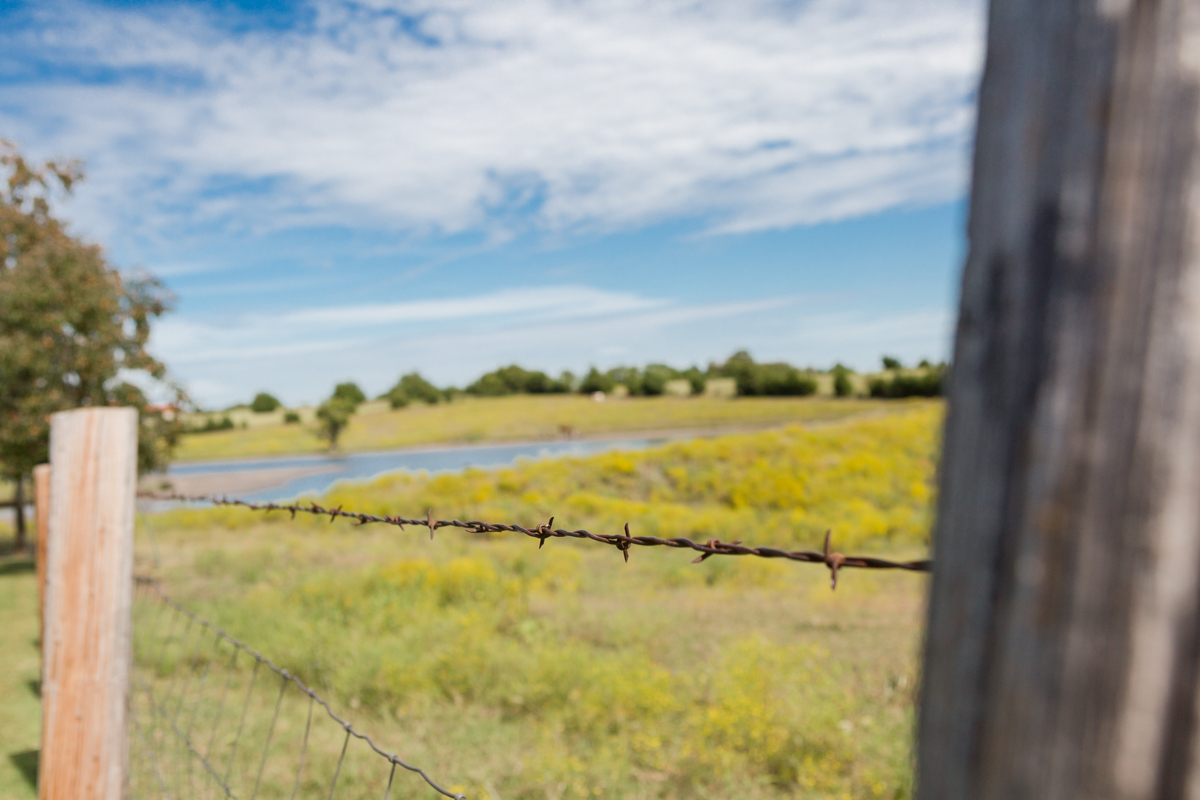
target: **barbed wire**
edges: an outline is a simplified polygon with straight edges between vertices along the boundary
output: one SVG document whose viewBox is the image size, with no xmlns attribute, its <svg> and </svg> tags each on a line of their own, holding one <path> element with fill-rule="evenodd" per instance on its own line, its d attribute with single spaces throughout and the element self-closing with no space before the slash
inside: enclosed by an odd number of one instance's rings
<svg viewBox="0 0 1200 800">
<path fill-rule="evenodd" d="M 166 720 L 172 732 L 228 798 L 237 797 L 230 785 L 235 753 L 245 724 L 247 707 L 260 667 L 264 666 L 280 678 L 280 688 L 256 777 L 254 796 L 258 792 L 285 689 L 291 684 L 309 698 L 308 715 L 292 797 L 299 787 L 312 726 L 312 709 L 314 703 L 323 707 L 328 717 L 346 732 L 329 796 L 333 796 L 339 779 L 347 748 L 352 737 L 362 741 L 391 765 L 385 796 L 385 800 L 390 793 L 397 767 L 416 773 L 435 791 L 454 800 L 466 800 L 465 796 L 443 788 L 423 770 L 382 749 L 366 734 L 359 731 L 348 721 L 336 714 L 325 700 L 293 674 L 171 598 L 156 578 L 145 576 L 134 576 L 135 585 L 153 590 L 162 604 L 188 619 L 188 629 L 182 636 L 180 647 L 195 624 L 215 635 L 214 653 L 222 640 L 232 646 L 233 653 L 221 696 L 218 723 L 225 706 L 225 699 L 239 652 L 243 652 L 255 661 L 229 759 L 229 766 L 223 775 L 209 760 L 216 733 L 215 724 L 206 751 L 203 755 L 192 740 L 192 726 L 195 716 L 185 731 L 179 727 L 178 719 L 187 691 L 186 683 L 180 695 L 176 710 L 171 714 L 164 701 L 156 700 L 152 688 L 138 676 L 139 688 L 145 693 L 151 709 Z M 150 750 L 152 769 L 166 796 L 170 796 L 165 780 Z M 173 623 L 156 661 L 161 661 L 166 645 L 175 630 Z M 138 736 L 145 737 L 135 715 L 132 720 Z M 206 681 L 212 659 L 208 659 L 201 681 Z M 170 695 L 174 684 L 173 674 L 165 695 Z"/>
<path fill-rule="evenodd" d="M 878 569 L 892 569 L 928 573 L 932 567 L 931 560 L 894 561 L 868 556 L 848 556 L 831 550 L 831 531 L 826 531 L 823 551 L 803 550 L 790 551 L 772 547 L 758 547 L 743 545 L 741 540 L 723 542 L 715 538 L 700 543 L 684 537 L 663 538 L 654 536 L 631 535 L 629 522 L 624 524 L 624 534 L 597 534 L 584 529 L 569 530 L 553 528 L 554 516 L 545 524 L 530 528 L 515 524 L 493 523 L 475 520 L 433 519 L 431 510 L 427 511 L 425 518 L 410 518 L 387 515 L 383 516 L 344 510 L 342 506 L 327 508 L 311 501 L 308 505 L 249 502 L 241 499 L 210 495 L 187 495 L 173 493 L 164 495 L 144 494 L 138 496 L 161 501 L 206 502 L 218 506 L 233 506 L 264 512 L 289 511 L 293 519 L 299 513 L 330 517 L 330 521 L 340 518 L 353 519 L 358 525 L 379 524 L 398 526 L 423 526 L 429 529 L 431 539 L 438 528 L 447 527 L 458 528 L 477 533 L 516 532 L 539 540 L 539 550 L 548 538 L 570 538 L 585 539 L 612 546 L 621 551 L 627 563 L 631 546 L 655 547 L 659 546 L 697 551 L 701 554 L 692 563 L 699 563 L 714 555 L 775 558 L 807 563 L 823 564 L 830 569 L 831 588 L 836 589 L 839 570 L 843 568 Z"/>
</svg>

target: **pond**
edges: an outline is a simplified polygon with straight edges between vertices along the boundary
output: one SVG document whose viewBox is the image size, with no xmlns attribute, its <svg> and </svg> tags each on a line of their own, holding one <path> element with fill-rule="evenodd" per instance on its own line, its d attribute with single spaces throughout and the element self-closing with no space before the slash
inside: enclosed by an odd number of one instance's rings
<svg viewBox="0 0 1200 800">
<path fill-rule="evenodd" d="M 539 459 L 580 456 L 615 450 L 638 450 L 676 438 L 694 437 L 693 433 L 674 437 L 607 439 L 411 448 L 400 450 L 321 455 L 292 456 L 217 462 L 191 462 L 172 465 L 165 476 L 181 494 L 226 494 L 250 501 L 284 501 L 303 495 L 321 495 L 339 480 L 365 481 L 386 473 L 404 470 L 434 473 L 459 471 L 468 468 L 499 468 L 512 465 L 520 459 Z"/>
</svg>

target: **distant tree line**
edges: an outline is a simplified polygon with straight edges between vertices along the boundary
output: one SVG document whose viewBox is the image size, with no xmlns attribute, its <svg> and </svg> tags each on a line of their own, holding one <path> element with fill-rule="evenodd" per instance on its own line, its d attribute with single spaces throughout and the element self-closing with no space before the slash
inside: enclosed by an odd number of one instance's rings
<svg viewBox="0 0 1200 800">
<path fill-rule="evenodd" d="M 386 400 L 394 410 L 417 403 L 434 404 L 452 401 L 456 396 L 495 397 L 523 394 L 611 393 L 621 391 L 632 396 L 658 396 L 666 394 L 703 394 L 713 379 L 724 379 L 738 397 L 807 396 L 817 393 L 820 370 L 800 368 L 785 362 L 758 363 L 743 349 L 720 363 L 711 361 L 704 370 L 695 365 L 681 370 L 658 362 L 644 367 L 620 366 L 604 371 L 592 366 L 582 377 L 565 370 L 556 378 L 537 370 L 528 370 L 514 364 L 484 374 L 464 388 L 439 388 L 416 372 L 407 373 L 377 399 Z M 865 393 L 874 398 L 930 397 L 941 395 L 948 371 L 947 364 L 924 361 L 908 370 L 897 357 L 883 356 L 883 373 L 868 380 Z M 367 394 L 354 382 L 337 383 L 332 395 L 316 409 L 317 434 L 334 448 L 358 406 L 367 400 Z M 857 392 L 851 369 L 839 363 L 826 372 L 832 376 L 835 396 L 852 398 Z M 247 408 L 257 413 L 272 413 L 283 406 L 278 399 L 262 391 L 248 404 L 227 409 Z M 219 419 L 208 417 L 203 424 L 191 427 L 189 432 L 219 431 L 236 427 L 227 415 Z M 286 410 L 284 422 L 300 422 L 298 413 Z"/>
<path fill-rule="evenodd" d="M 711 362 L 703 369 L 694 365 L 682 370 L 656 362 L 643 367 L 621 366 L 602 371 L 593 366 L 580 377 L 567 370 L 555 378 L 540 370 L 529 370 L 514 364 L 488 372 L 463 388 L 452 387 L 440 388 L 415 371 L 402 375 L 394 385 L 376 399 L 387 401 L 394 410 L 417 403 L 432 404 L 452 401 L 456 396 L 495 397 L 523 394 L 611 393 L 618 390 L 633 396 L 658 396 L 668 393 L 675 381 L 674 393 L 704 394 L 709 381 L 715 378 L 732 379 L 736 396 L 808 396 L 818 391 L 817 374 L 832 374 L 834 395 L 844 398 L 856 394 L 853 370 L 839 363 L 829 370 L 797 367 L 785 362 L 756 362 L 748 351 L 738 351 L 723 362 Z M 883 374 L 871 378 L 866 385 L 867 395 L 881 398 L 940 395 L 948 367 L 944 362 L 936 365 L 924 360 L 915 367 L 907 369 L 897 357 L 883 356 Z M 365 392 L 354 382 L 338 383 L 330 399 L 352 410 L 367 399 Z M 281 401 L 268 393 L 260 391 L 249 405 L 242 404 L 226 410 L 246 408 L 258 413 L 270 413 L 282 407 Z M 203 429 L 218 430 L 233 427 L 231 422 L 209 420 Z M 287 412 L 290 421 L 299 421 L 295 412 Z"/>
<path fill-rule="evenodd" d="M 681 370 L 661 363 L 654 363 L 641 368 L 634 366 L 618 366 L 605 371 L 592 367 L 580 377 L 567 370 L 555 379 L 543 372 L 527 370 L 517 365 L 510 365 L 485 374 L 461 390 L 467 395 L 486 397 L 526 394 L 573 393 L 592 394 L 598 392 L 611 393 L 620 387 L 631 396 L 659 396 L 667 393 L 670 382 L 686 382 L 686 389 L 693 394 L 703 394 L 711 378 L 733 378 L 737 394 L 745 396 L 775 395 L 784 396 L 801 396 L 816 393 L 818 383 L 810 370 L 804 370 L 785 363 L 756 363 L 747 351 L 739 351 L 722 363 L 710 363 L 706 369 L 693 366 Z M 443 391 L 443 396 L 451 396 L 457 392 L 452 389 Z"/>
</svg>

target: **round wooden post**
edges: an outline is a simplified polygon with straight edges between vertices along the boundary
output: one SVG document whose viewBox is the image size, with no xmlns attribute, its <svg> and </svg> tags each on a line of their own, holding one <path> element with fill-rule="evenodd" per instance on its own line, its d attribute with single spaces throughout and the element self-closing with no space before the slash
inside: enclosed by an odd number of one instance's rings
<svg viewBox="0 0 1200 800">
<path fill-rule="evenodd" d="M 35 503 L 36 543 L 35 560 L 39 602 L 39 641 L 44 641 L 45 587 L 46 565 L 50 507 L 49 502 L 50 480 L 50 464 L 42 464 L 35 467 L 33 471 Z"/>
<path fill-rule="evenodd" d="M 1200 798 L 1200 46 L 1200 0 L 992 0 L 986 69 L 980 95 L 969 230 L 970 249 L 964 273 L 944 445 L 919 730 L 917 797 L 924 800 Z"/>
<path fill-rule="evenodd" d="M 50 512 L 48 522 L 42 689 L 43 721 L 39 771 L 39 800 L 121 800 L 124 791 L 127 765 L 126 719 L 131 660 L 132 577 L 137 455 L 137 411 L 126 408 L 86 408 L 54 414 L 51 423 Z"/>
</svg>

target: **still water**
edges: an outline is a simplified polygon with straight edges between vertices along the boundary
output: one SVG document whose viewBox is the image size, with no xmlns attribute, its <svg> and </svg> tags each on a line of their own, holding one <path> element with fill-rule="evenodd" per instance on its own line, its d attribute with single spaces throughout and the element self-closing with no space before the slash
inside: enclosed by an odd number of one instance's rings
<svg viewBox="0 0 1200 800">
<path fill-rule="evenodd" d="M 289 500 L 301 495 L 321 495 L 339 480 L 365 481 L 389 472 L 402 471 L 454 472 L 467 468 L 497 468 L 511 465 L 520 459 L 540 459 L 588 455 L 611 450 L 638 450 L 667 441 L 664 437 L 619 439 L 418 448 L 391 451 L 307 456 L 292 456 L 247 460 L 174 464 L 168 470 L 168 478 L 197 475 L 283 469 L 320 469 L 319 473 L 299 476 L 273 488 L 237 494 L 244 499 L 258 502 Z"/>
</svg>

